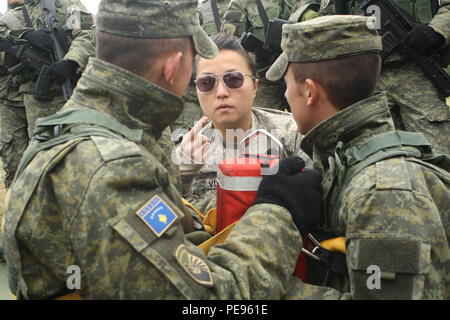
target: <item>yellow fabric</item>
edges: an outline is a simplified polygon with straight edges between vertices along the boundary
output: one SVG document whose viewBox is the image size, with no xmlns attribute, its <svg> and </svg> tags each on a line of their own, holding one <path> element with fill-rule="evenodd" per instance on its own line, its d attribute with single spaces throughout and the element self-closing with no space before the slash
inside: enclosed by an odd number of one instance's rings
<svg viewBox="0 0 450 320">
<path fill-rule="evenodd" d="M 217 244 L 223 243 L 226 239 L 233 228 L 235 226 L 236 222 L 227 227 L 217 234 L 203 243 L 198 246 L 203 250 L 205 254 L 208 254 L 210 247 Z"/>
<path fill-rule="evenodd" d="M 56 300 L 83 300 L 83 298 L 77 293 L 71 293 L 66 295 L 65 295 L 55 299 Z"/>
<path fill-rule="evenodd" d="M 347 253 L 346 249 L 345 238 L 343 237 L 336 237 L 338 238 L 333 238 L 325 240 L 320 243 L 322 247 L 330 251 L 335 251 L 340 252 L 345 254 Z"/>
<path fill-rule="evenodd" d="M 182 197 L 182 201 L 183 205 L 190 209 L 195 213 L 201 218 L 206 232 L 207 232 L 212 235 L 216 234 L 217 226 L 217 218 L 216 214 L 217 214 L 216 208 L 211 209 L 206 215 L 205 215 L 192 204 L 188 201 Z"/>
<path fill-rule="evenodd" d="M 206 232 L 210 233 L 211 235 L 215 235 L 217 230 L 217 212 L 216 208 L 214 208 L 209 211 L 208 212 L 203 220 L 204 227 Z"/>
<path fill-rule="evenodd" d="M 182 201 L 183 205 L 189 208 L 193 211 L 203 220 L 205 217 L 197 208 L 184 198 L 182 198 Z"/>
</svg>

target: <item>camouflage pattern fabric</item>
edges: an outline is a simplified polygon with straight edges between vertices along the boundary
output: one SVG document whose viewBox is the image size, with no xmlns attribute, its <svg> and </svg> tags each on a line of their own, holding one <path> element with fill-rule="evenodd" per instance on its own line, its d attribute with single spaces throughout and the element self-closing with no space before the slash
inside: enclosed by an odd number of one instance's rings
<svg viewBox="0 0 450 320">
<path fill-rule="evenodd" d="M 206 214 L 211 209 L 216 207 L 216 187 L 217 165 L 221 160 L 229 158 L 236 158 L 239 154 L 239 146 L 234 143 L 224 143 L 214 130 L 212 123 L 208 123 L 202 131 L 204 135 L 210 139 L 213 146 L 211 149 L 211 155 L 206 164 L 202 165 L 190 164 L 184 164 L 180 166 L 180 170 L 183 183 L 183 197 L 193 204 L 197 209 Z M 252 125 L 250 130 L 242 134 L 243 137 L 258 129 L 265 129 L 270 133 L 276 136 L 284 146 L 287 156 L 298 156 L 304 159 L 308 167 L 312 167 L 312 161 L 300 148 L 302 136 L 298 131 L 297 126 L 290 113 L 280 111 L 271 109 L 253 108 Z"/>
<path fill-rule="evenodd" d="M 379 160 L 365 167 L 354 176 L 346 177 L 350 169 L 348 162 L 351 157 L 346 151 L 353 147 L 360 148 L 373 138 L 395 130 L 393 120 L 390 114 L 386 94 L 380 93 L 349 106 L 318 124 L 304 136 L 300 147 L 313 159 L 314 167 L 324 173 L 323 185 L 325 196 L 326 219 L 323 231 L 331 232 L 336 237 L 346 237 L 347 265 L 350 283 L 350 291 L 341 290 L 341 295 L 336 295 L 336 289 L 312 287 L 298 283 L 293 286 L 291 295 L 307 299 L 450 299 L 449 285 L 450 251 L 448 240 L 449 229 L 450 177 L 447 171 L 418 159 L 421 153 L 414 147 L 403 146 L 404 151 L 415 151 L 418 157 L 398 156 L 383 158 L 385 150 L 378 150 L 372 157 Z M 289 62 L 298 60 L 319 61 L 382 49 L 380 39 L 370 26 L 373 18 L 353 16 L 327 16 L 294 25 L 284 26 L 282 45 L 284 52 L 267 74 L 276 79 L 283 75 Z M 371 274 L 366 272 L 370 266 L 380 267 L 379 288 L 371 290 L 368 284 Z M 318 50 L 328 45 L 327 52 L 311 51 L 315 44 Z M 341 197 L 332 197 L 338 190 Z"/>
<path fill-rule="evenodd" d="M 220 32 L 220 30 L 217 30 L 211 6 L 211 0 L 201 0 L 199 2 L 198 9 L 199 13 L 200 23 L 207 34 L 210 35 Z M 221 19 L 224 15 L 229 5 L 231 0 L 217 0 L 217 4 L 218 12 Z"/>
<path fill-rule="evenodd" d="M 27 121 L 24 107 L 23 96 L 19 91 L 20 84 L 13 80 L 8 84 L 9 75 L 7 69 L 13 66 L 15 62 L 2 51 L 0 55 L 1 74 L 0 79 L 0 156 L 2 160 L 3 169 L 5 173 L 4 180 L 5 187 L 8 188 L 12 184 L 20 159 L 28 144 Z M 25 29 L 25 23 L 21 7 L 18 7 L 14 9 L 10 9 L 0 17 L 0 35 L 6 36 L 10 27 L 16 30 Z"/>
<path fill-rule="evenodd" d="M 399 65 L 394 63 L 383 65 L 382 71 L 378 86 L 379 90 L 386 91 L 396 127 L 401 130 L 414 131 L 423 133 L 432 144 L 434 149 L 439 153 L 450 155 L 450 109 L 446 102 L 438 97 L 436 88 L 415 64 L 409 62 L 405 62 Z"/>
<path fill-rule="evenodd" d="M 342 297 L 350 296 L 355 299 L 450 299 L 449 283 L 450 253 L 447 235 L 450 227 L 445 221 L 449 215 L 450 191 L 440 178 L 443 174 L 449 179 L 448 173 L 429 166 L 414 158 L 395 157 L 380 161 L 366 168 L 354 177 L 343 191 L 343 197 L 340 203 L 326 203 L 328 208 L 340 207 L 335 218 L 328 215 L 329 226 L 336 236 L 346 236 L 347 262 L 350 279 L 351 291 Z M 390 115 L 385 94 L 380 94 L 359 102 L 336 114 L 316 127 L 304 137 L 302 144 L 304 150 L 313 151 L 313 158 L 315 166 L 322 169 L 326 175 L 333 176 L 334 165 L 330 164 L 329 157 L 334 157 L 338 141 L 342 141 L 345 148 L 360 146 L 371 137 L 394 130 L 393 120 Z M 368 276 L 367 268 L 372 265 L 380 266 L 381 272 L 381 289 L 371 291 L 367 285 Z"/>
<path fill-rule="evenodd" d="M 14 85 L 7 88 L 4 81 L 2 85 L 2 99 L 6 100 L 1 109 L 1 136 L 3 148 L 2 153 L 2 159 L 6 175 L 4 184 L 8 187 L 12 182 L 19 162 L 23 152 L 33 134 L 35 127 L 35 121 L 39 118 L 48 116 L 58 111 L 66 102 L 63 98 L 60 85 L 52 84 L 49 90 L 49 99 L 37 99 L 31 94 L 35 86 L 35 81 L 29 80 L 28 76 L 23 73 L 14 78 Z M 85 32 L 80 29 L 73 30 L 72 35 L 74 39 L 65 59 L 76 61 L 81 66 L 80 71 L 86 66 L 88 58 L 95 55 L 95 40 L 91 31 L 87 31 L 92 27 L 93 18 L 80 1 L 62 1 L 56 0 L 57 15 L 61 25 L 66 25 L 67 21 L 74 22 L 74 18 L 78 19 L 81 27 L 87 29 Z M 19 22 L 13 24 L 4 22 L 0 24 L 0 33 L 13 42 L 19 42 L 21 37 L 24 33 L 33 29 L 26 27 L 21 6 L 11 11 Z M 42 28 L 41 20 L 44 15 L 40 1 L 24 1 L 34 28 L 38 29 Z M 11 68 L 10 61 L 5 60 L 4 53 L 2 53 L 2 62 Z"/>
<path fill-rule="evenodd" d="M 435 87 L 414 64 L 410 62 L 399 52 L 395 51 L 385 59 L 378 89 L 387 92 L 392 113 L 396 127 L 401 130 L 415 131 L 423 133 L 432 144 L 437 152 L 450 155 L 450 110 L 445 100 L 441 100 Z M 412 7 L 413 1 L 405 0 L 394 0 L 395 3 L 410 13 L 416 20 L 429 25 L 446 39 L 445 47 L 440 49 L 448 56 L 450 49 L 449 43 L 450 35 L 450 0 L 434 1 L 425 0 L 415 1 Z M 334 14 L 334 0 L 321 0 L 320 13 L 325 15 Z M 360 10 L 350 7 L 350 13 L 357 14 L 363 14 Z M 439 9 L 433 18 L 432 7 Z M 412 13 L 411 8 L 416 8 Z"/>
<path fill-rule="evenodd" d="M 348 57 L 359 53 L 370 52 L 379 53 L 382 49 L 382 43 L 381 38 L 374 28 L 375 24 L 375 17 L 346 16 L 345 19 L 337 19 L 333 16 L 325 16 L 295 24 L 284 25 L 281 45 L 283 52 L 267 72 L 266 77 L 270 80 L 274 81 L 282 79 L 290 62 L 300 63 L 305 62 L 314 62 L 332 60 L 337 58 Z M 367 24 L 371 28 L 362 28 Z M 339 33 L 339 37 L 335 35 Z"/>
<path fill-rule="evenodd" d="M 200 249 L 186 240 L 180 222 L 183 218 L 181 199 L 174 185 L 179 174 L 170 170 L 171 164 L 161 147 L 156 142 L 164 129 L 177 118 L 182 108 L 182 100 L 139 77 L 108 63 L 92 58 L 73 96 L 62 110 L 68 112 L 77 109 L 94 109 L 110 115 L 133 132 L 143 131 L 140 141 L 134 142 L 116 133 L 116 137 L 93 136 L 85 138 L 71 138 L 67 142 L 39 152 L 13 184 L 9 198 L 6 202 L 5 249 L 10 272 L 12 290 L 18 289 L 20 297 L 32 299 L 47 299 L 65 294 L 68 290 L 66 285 L 68 265 L 78 265 L 82 271 L 80 295 L 88 299 L 277 299 L 285 294 L 301 247 L 301 239 L 288 211 L 278 206 L 269 206 L 269 213 L 260 211 L 261 206 L 253 207 L 234 229 L 226 242 L 211 249 L 207 258 Z M 138 216 L 152 204 L 151 199 L 164 200 L 167 215 L 174 219 L 160 237 Z M 62 135 L 74 136 L 83 125 L 62 127 Z M 87 125 L 94 130 L 99 126 Z"/>
</svg>

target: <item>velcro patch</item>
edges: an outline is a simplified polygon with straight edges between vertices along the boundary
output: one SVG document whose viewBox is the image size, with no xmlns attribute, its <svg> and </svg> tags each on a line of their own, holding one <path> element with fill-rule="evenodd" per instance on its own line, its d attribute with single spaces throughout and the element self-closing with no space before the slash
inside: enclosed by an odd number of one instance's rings
<svg viewBox="0 0 450 320">
<path fill-rule="evenodd" d="M 203 285 L 208 286 L 213 286 L 213 282 L 211 273 L 209 268 L 206 262 L 200 258 L 194 255 L 189 252 L 184 244 L 180 244 L 177 248 L 175 252 L 175 256 L 178 262 L 189 275 L 197 282 Z"/>
<path fill-rule="evenodd" d="M 154 233 L 158 238 L 165 233 L 168 228 L 177 220 L 177 216 L 171 208 L 158 196 L 154 196 L 143 206 L 139 209 L 136 213 L 142 220 Z"/>
</svg>

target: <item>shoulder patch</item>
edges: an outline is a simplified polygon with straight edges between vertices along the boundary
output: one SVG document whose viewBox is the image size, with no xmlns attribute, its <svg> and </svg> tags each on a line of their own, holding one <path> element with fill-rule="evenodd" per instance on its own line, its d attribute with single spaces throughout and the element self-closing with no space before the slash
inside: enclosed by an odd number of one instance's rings
<svg viewBox="0 0 450 320">
<path fill-rule="evenodd" d="M 156 195 L 154 196 L 135 213 L 158 238 L 167 231 L 172 224 L 176 221 L 178 216 L 175 213 L 165 201 Z"/>
<path fill-rule="evenodd" d="M 136 143 L 131 141 L 127 140 L 108 138 L 97 136 L 91 136 L 92 141 L 94 142 L 97 148 L 103 159 L 107 161 L 112 160 L 133 156 L 137 156 L 142 154 L 142 151 Z"/>
<path fill-rule="evenodd" d="M 178 262 L 189 275 L 197 282 L 201 284 L 209 287 L 213 286 L 213 282 L 211 273 L 209 268 L 206 262 L 202 259 L 194 255 L 189 252 L 183 243 L 176 248 L 175 253 L 175 257 Z"/>
</svg>

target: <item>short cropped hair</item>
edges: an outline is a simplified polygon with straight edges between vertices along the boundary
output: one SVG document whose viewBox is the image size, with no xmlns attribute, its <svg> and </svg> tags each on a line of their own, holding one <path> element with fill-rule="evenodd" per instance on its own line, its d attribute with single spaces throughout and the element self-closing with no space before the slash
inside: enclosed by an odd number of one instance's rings
<svg viewBox="0 0 450 320">
<path fill-rule="evenodd" d="M 256 69 L 254 59 L 250 55 L 241 45 L 239 40 L 236 36 L 225 33 L 218 33 L 211 36 L 211 40 L 215 43 L 219 50 L 230 50 L 235 52 L 241 55 L 245 60 L 248 66 L 251 71 L 252 75 L 256 76 Z M 196 73 L 196 69 L 199 57 L 197 56 L 194 67 L 194 76 Z"/>
<path fill-rule="evenodd" d="M 381 57 L 375 53 L 364 53 L 353 56 L 334 60 L 316 62 L 300 63 L 292 63 L 293 71 L 294 76 L 297 82 L 304 83 L 307 78 L 311 79 L 318 83 L 325 91 L 331 103 L 340 110 L 357 102 L 373 95 L 378 81 L 381 69 Z"/>
<path fill-rule="evenodd" d="M 156 39 L 154 38 L 136 38 L 121 36 L 99 31 L 96 32 L 97 44 L 97 49 L 96 56 L 100 59 L 118 66 L 135 74 L 140 75 L 154 64 L 156 60 L 170 53 L 180 51 L 185 52 L 191 39 L 187 37 L 183 38 Z"/>
</svg>

